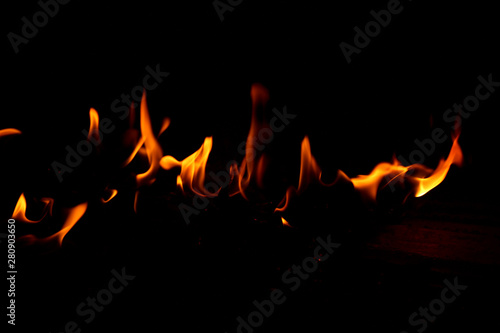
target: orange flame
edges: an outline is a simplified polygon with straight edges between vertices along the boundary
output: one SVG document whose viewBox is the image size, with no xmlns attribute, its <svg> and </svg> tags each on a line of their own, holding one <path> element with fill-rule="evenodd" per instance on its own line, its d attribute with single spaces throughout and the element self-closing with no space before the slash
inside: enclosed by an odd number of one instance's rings
<svg viewBox="0 0 500 333">
<path fill-rule="evenodd" d="M 45 203 L 44 212 L 42 216 L 39 220 L 31 220 L 26 217 L 27 204 L 26 199 L 24 193 L 22 193 L 19 198 L 13 213 L 12 218 L 19 221 L 27 223 L 38 223 L 44 218 L 48 210 L 52 216 L 52 208 L 54 201 L 52 198 L 42 198 L 41 201 Z"/>
<path fill-rule="evenodd" d="M 108 198 L 107 199 L 103 198 L 101 198 L 101 202 L 103 203 L 107 203 L 108 202 L 116 196 L 118 192 L 116 189 L 110 189 L 106 191 L 110 193 Z"/>
<path fill-rule="evenodd" d="M 238 186 L 238 189 L 230 194 L 233 195 L 240 193 L 245 199 L 249 200 L 244 190 L 246 190 L 254 178 L 259 187 L 263 187 L 263 179 L 265 167 L 267 161 L 265 155 L 261 154 L 258 157 L 256 140 L 258 137 L 259 131 L 265 128 L 265 122 L 260 118 L 263 118 L 263 111 L 266 104 L 269 99 L 269 92 L 265 87 L 259 84 L 253 84 L 251 88 L 252 110 L 251 124 L 245 147 L 245 156 L 241 164 L 240 169 L 235 168 L 231 169 L 236 173 Z"/>
<path fill-rule="evenodd" d="M 97 111 L 93 108 L 91 108 L 89 112 L 90 123 L 88 135 L 88 137 L 89 141 L 92 137 L 98 142 L 100 141 L 99 132 L 99 116 Z"/>
<path fill-rule="evenodd" d="M 74 207 L 67 209 L 66 214 L 63 225 L 59 231 L 50 236 L 40 239 L 33 235 L 28 235 L 20 237 L 20 241 L 23 241 L 30 245 L 35 243 L 39 243 L 45 245 L 55 242 L 61 247 L 63 240 L 68 233 L 81 218 L 87 210 L 88 205 L 87 201 Z"/>
<path fill-rule="evenodd" d="M 140 119 L 141 134 L 144 138 L 144 142 L 150 166 L 148 170 L 145 172 L 136 176 L 137 183 L 139 187 L 145 185 L 150 185 L 156 180 L 155 176 L 159 168 L 159 163 L 163 155 L 161 147 L 158 142 L 153 133 L 151 122 L 147 106 L 146 99 L 146 92 L 144 91 L 141 102 Z"/>
<path fill-rule="evenodd" d="M 425 178 L 415 178 L 418 182 L 418 188 L 416 189 L 415 196 L 418 197 L 422 196 L 434 188 L 442 182 L 445 178 L 452 164 L 459 166 L 461 166 L 463 162 L 463 154 L 461 149 L 458 143 L 458 136 L 454 140 L 449 154 L 446 160 L 441 159 L 438 165 L 433 173 L 429 177 Z"/>
<path fill-rule="evenodd" d="M 404 166 L 396 159 L 391 163 L 384 162 L 377 165 L 369 175 L 360 175 L 350 179 L 354 186 L 361 194 L 364 199 L 375 201 L 380 184 L 385 179 L 389 180 L 385 186 L 396 180 L 408 179 L 414 188 L 414 196 L 418 197 L 422 196 L 440 184 L 445 178 L 452 164 L 460 166 L 463 160 L 463 154 L 458 142 L 458 134 L 453 142 L 450 152 L 446 160 L 441 159 L 435 170 L 430 169 L 420 164 L 415 164 L 408 166 Z M 407 174 L 410 170 L 431 175 L 425 178 L 418 176 L 414 176 Z M 345 178 L 349 179 L 343 172 L 342 174 Z"/>
<path fill-rule="evenodd" d="M 22 133 L 20 130 L 13 128 L 8 128 L 0 130 L 0 137 L 11 135 L 23 134 Z"/>
<path fill-rule="evenodd" d="M 312 182 L 317 182 L 324 186 L 330 186 L 335 185 L 336 181 L 330 184 L 324 183 L 321 179 L 322 172 L 316 160 L 312 154 L 311 149 L 310 142 L 308 136 L 305 136 L 301 144 L 301 156 L 300 173 L 298 187 L 297 189 L 291 186 L 287 189 L 285 196 L 278 206 L 275 210 L 276 211 L 282 212 L 286 210 L 289 204 L 289 201 L 292 195 L 298 195 L 302 193 Z"/>
<path fill-rule="evenodd" d="M 281 219 L 283 226 L 286 226 L 292 228 L 292 227 L 282 216 Z"/>
<path fill-rule="evenodd" d="M 64 223 L 60 231 L 51 236 L 46 239 L 47 241 L 51 241 L 56 238 L 60 247 L 64 238 L 67 234 L 86 212 L 88 205 L 87 201 L 83 203 L 78 205 L 74 207 L 69 209 Z"/>
<path fill-rule="evenodd" d="M 181 161 L 176 160 L 174 157 L 168 155 L 163 157 L 160 161 L 160 166 L 166 170 L 169 170 L 176 167 L 182 168 L 180 174 L 177 178 L 177 184 L 185 194 L 185 186 L 187 185 L 192 192 L 200 196 L 213 197 L 217 195 L 219 191 L 215 192 L 208 191 L 205 187 L 205 171 L 208 158 L 212 148 L 212 137 L 206 137 L 201 147 L 195 152 Z"/>
</svg>

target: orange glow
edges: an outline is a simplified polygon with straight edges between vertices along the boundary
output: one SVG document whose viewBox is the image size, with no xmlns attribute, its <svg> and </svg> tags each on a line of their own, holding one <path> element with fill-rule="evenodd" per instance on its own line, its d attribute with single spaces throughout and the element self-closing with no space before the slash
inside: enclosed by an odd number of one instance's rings
<svg viewBox="0 0 500 333">
<path fill-rule="evenodd" d="M 211 151 L 213 142 L 212 137 L 206 137 L 201 147 L 195 152 L 181 161 L 176 160 L 174 157 L 168 155 L 163 157 L 160 161 L 160 166 L 167 170 L 177 167 L 181 168 L 180 174 L 177 178 L 177 184 L 185 194 L 186 186 L 194 193 L 201 196 L 212 197 L 217 195 L 218 191 L 214 193 L 209 191 L 205 187 L 205 170 L 209 155 Z"/>
<path fill-rule="evenodd" d="M 94 138 L 95 140 L 99 142 L 100 141 L 99 132 L 99 116 L 97 111 L 93 108 L 91 108 L 89 112 L 90 124 L 89 128 L 88 139 Z"/>
<path fill-rule="evenodd" d="M 0 130 L 0 137 L 11 135 L 13 135 L 22 134 L 20 130 L 13 128 L 8 128 Z"/>
<path fill-rule="evenodd" d="M 108 202 L 116 196 L 118 192 L 116 189 L 110 189 L 106 191 L 109 192 L 109 197 L 107 199 L 103 198 L 101 198 L 101 202 L 103 203 L 107 203 Z"/>
<path fill-rule="evenodd" d="M 244 190 L 246 190 L 254 178 L 259 187 L 263 187 L 263 178 L 266 164 L 265 155 L 261 154 L 260 157 L 257 153 L 258 150 L 256 141 L 261 130 L 266 128 L 263 119 L 262 121 L 264 108 L 269 98 L 269 94 L 266 88 L 259 84 L 253 84 L 251 88 L 252 110 L 251 124 L 245 147 L 245 156 L 241 164 L 240 169 L 234 168 L 233 170 L 237 177 L 238 190 L 232 192 L 231 196 L 240 193 L 245 199 L 249 200 Z"/>
<path fill-rule="evenodd" d="M 156 180 L 155 176 L 159 168 L 159 163 L 163 155 L 161 147 L 158 142 L 153 133 L 151 122 L 147 106 L 146 99 L 146 94 L 144 91 L 141 102 L 140 119 L 141 134 L 144 138 L 145 142 L 145 147 L 148 159 L 150 165 L 149 169 L 145 172 L 136 176 L 137 184 L 139 187 L 145 185 L 150 185 Z"/>
</svg>

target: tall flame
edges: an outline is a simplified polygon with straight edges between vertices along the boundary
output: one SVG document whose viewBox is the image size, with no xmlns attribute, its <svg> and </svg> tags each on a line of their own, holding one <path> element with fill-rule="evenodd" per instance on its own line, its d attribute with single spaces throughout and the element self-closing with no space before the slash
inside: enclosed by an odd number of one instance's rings
<svg viewBox="0 0 500 333">
<path fill-rule="evenodd" d="M 144 91 L 141 102 L 140 119 L 141 134 L 144 139 L 145 148 L 150 166 L 148 170 L 145 172 L 136 176 L 137 183 L 139 187 L 144 185 L 148 185 L 152 184 L 155 180 L 155 176 L 159 168 L 159 163 L 163 155 L 161 147 L 153 133 L 151 122 L 147 105 L 146 100 L 146 92 Z"/>
<path fill-rule="evenodd" d="M 260 130 L 264 129 L 267 126 L 263 119 L 264 108 L 269 99 L 269 93 L 265 87 L 259 84 L 253 84 L 251 88 L 252 110 L 251 124 L 245 147 L 245 156 L 239 169 L 235 168 L 231 169 L 236 173 L 237 179 L 238 189 L 230 194 L 233 195 L 240 193 L 244 198 L 248 200 L 248 198 L 245 191 L 254 179 L 259 187 L 263 187 L 263 179 L 265 167 L 267 160 L 266 156 L 263 154 L 257 154 L 257 140 Z"/>
<path fill-rule="evenodd" d="M 97 111 L 93 108 L 91 108 L 89 112 L 90 123 L 88 135 L 88 139 L 94 138 L 98 143 L 100 141 L 99 132 L 99 116 Z"/>
<path fill-rule="evenodd" d="M 210 192 L 205 187 L 205 174 L 206 166 L 210 152 L 211 152 L 213 142 L 212 137 L 206 137 L 201 147 L 195 152 L 181 161 L 176 160 L 174 157 L 168 155 L 163 157 L 160 161 L 160 166 L 165 169 L 169 170 L 176 167 L 180 167 L 181 171 L 177 178 L 177 184 L 185 194 L 186 190 L 186 186 L 197 195 L 211 197 L 217 196 L 218 192 Z"/>
</svg>

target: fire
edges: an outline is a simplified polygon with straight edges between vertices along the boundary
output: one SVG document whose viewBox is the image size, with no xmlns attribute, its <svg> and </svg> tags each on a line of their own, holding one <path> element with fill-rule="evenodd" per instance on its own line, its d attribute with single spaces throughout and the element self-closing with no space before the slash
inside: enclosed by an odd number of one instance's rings
<svg viewBox="0 0 500 333">
<path fill-rule="evenodd" d="M 11 135 L 16 135 L 21 134 L 23 133 L 19 130 L 14 128 L 8 128 L 0 130 L 0 137 Z"/>
<path fill-rule="evenodd" d="M 66 210 L 63 224 L 60 230 L 50 236 L 41 239 L 33 235 L 22 236 L 19 240 L 29 244 L 39 243 L 43 245 L 47 245 L 55 243 L 60 247 L 62 244 L 63 240 L 68 233 L 81 218 L 85 213 L 89 203 L 85 202 L 73 207 Z"/>
<path fill-rule="evenodd" d="M 136 176 L 137 183 L 139 187 L 145 185 L 151 185 L 155 180 L 155 176 L 158 170 L 160 165 L 159 163 L 163 155 L 161 147 L 153 133 L 151 122 L 147 105 L 146 100 L 146 93 L 144 92 L 141 100 L 140 121 L 141 134 L 144 139 L 144 143 L 148 159 L 150 165 L 149 169 L 145 172 Z"/>
<path fill-rule="evenodd" d="M 41 201 L 45 203 L 44 212 L 42 217 L 38 220 L 31 220 L 26 217 L 27 204 L 26 199 L 24 193 L 22 193 L 19 198 L 13 213 L 12 218 L 19 221 L 27 223 L 38 223 L 44 218 L 48 211 L 52 216 L 52 208 L 54 201 L 52 198 L 42 198 Z"/>
<path fill-rule="evenodd" d="M 292 228 L 292 227 L 282 216 L 281 219 L 283 226 L 286 226 Z"/>
<path fill-rule="evenodd" d="M 88 137 L 89 141 L 92 137 L 98 142 L 100 141 L 99 132 L 99 116 L 97 111 L 93 108 L 91 108 L 89 112 L 90 123 Z"/>
<path fill-rule="evenodd" d="M 433 173 L 429 177 L 425 178 L 414 178 L 418 181 L 418 186 L 415 193 L 415 196 L 418 197 L 422 196 L 434 188 L 442 182 L 445 178 L 452 164 L 456 165 L 461 166 L 463 162 L 463 154 L 461 149 L 458 143 L 458 136 L 454 140 L 449 154 L 446 160 L 441 159 L 437 167 Z"/>
<path fill-rule="evenodd" d="M 266 156 L 263 154 L 257 155 L 257 139 L 260 131 L 268 127 L 267 126 L 263 119 L 263 112 L 269 98 L 269 92 L 265 87 L 259 84 L 253 84 L 251 88 L 252 109 L 251 124 L 245 147 L 245 156 L 239 169 L 237 167 L 231 168 L 236 175 L 237 185 L 237 189 L 230 194 L 233 195 L 240 193 L 244 198 L 248 200 L 248 198 L 245 192 L 254 179 L 259 188 L 263 188 L 263 179 L 265 167 L 267 160 Z"/>
<path fill-rule="evenodd" d="M 336 181 L 331 184 L 324 183 L 321 179 L 322 171 L 313 155 L 312 155 L 310 142 L 308 136 L 305 136 L 301 144 L 301 155 L 300 172 L 298 186 L 297 188 L 290 186 L 287 190 L 285 196 L 278 206 L 275 210 L 275 212 L 282 212 L 286 210 L 289 204 L 289 201 L 292 195 L 299 195 L 312 183 L 316 182 L 324 186 L 330 186 L 334 185 Z"/>
<path fill-rule="evenodd" d="M 109 189 L 106 191 L 110 194 L 109 195 L 107 199 L 103 198 L 101 198 L 101 202 L 103 203 L 107 203 L 112 199 L 118 194 L 118 191 L 115 189 Z"/>
<path fill-rule="evenodd" d="M 392 185 L 390 184 L 397 180 L 401 181 L 407 179 L 409 183 L 413 185 L 414 196 L 419 198 L 440 184 L 445 178 L 452 164 L 460 166 L 463 161 L 463 154 L 458 142 L 458 134 L 453 142 L 450 152 L 446 160 L 441 159 L 435 170 L 430 169 L 420 164 L 415 164 L 408 166 L 404 166 L 396 159 L 391 163 L 384 162 L 377 165 L 369 175 L 360 175 L 350 179 L 357 191 L 359 191 L 365 200 L 375 201 L 379 187 L 383 180 L 388 180 L 384 186 Z M 415 175 L 409 174 L 409 171 L 419 174 L 426 173 L 428 177 L 423 177 Z M 342 173 L 345 178 L 349 179 L 344 173 Z"/>
<path fill-rule="evenodd" d="M 201 147 L 195 152 L 181 161 L 176 160 L 174 157 L 168 155 L 163 157 L 160 161 L 160 165 L 163 169 L 168 170 L 176 167 L 180 167 L 181 171 L 177 178 L 177 184 L 185 194 L 187 186 L 190 191 L 200 196 L 213 197 L 217 195 L 219 191 L 213 192 L 208 191 L 205 187 L 205 174 L 206 166 L 210 152 L 211 152 L 213 142 L 212 137 L 206 137 Z"/>
</svg>

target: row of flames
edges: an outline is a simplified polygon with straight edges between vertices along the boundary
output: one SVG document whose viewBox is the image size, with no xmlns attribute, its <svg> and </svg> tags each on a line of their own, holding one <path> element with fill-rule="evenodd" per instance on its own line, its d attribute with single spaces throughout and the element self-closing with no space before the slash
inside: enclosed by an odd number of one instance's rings
<svg viewBox="0 0 500 333">
<path fill-rule="evenodd" d="M 367 175 L 360 175 L 350 178 L 339 169 L 336 181 L 328 185 L 321 180 L 322 172 L 312 153 L 309 138 L 305 136 L 301 145 L 300 173 L 297 187 L 291 186 L 287 189 L 283 199 L 274 210 L 280 215 L 288 208 L 291 196 L 299 195 L 313 182 L 326 186 L 332 186 L 340 179 L 350 181 L 365 202 L 375 202 L 379 188 L 397 181 L 404 181 L 411 186 L 411 194 L 417 197 L 422 196 L 441 183 L 446 176 L 452 164 L 461 165 L 463 157 L 456 134 L 448 158 L 441 160 L 434 170 L 419 164 L 403 166 L 395 157 L 391 163 L 386 162 L 380 163 Z M 170 120 L 165 118 L 158 134 L 154 134 L 144 92 L 140 105 L 140 136 L 128 134 L 127 140 L 133 140 L 130 156 L 122 163 L 123 168 L 131 163 L 138 154 L 147 159 L 149 166 L 145 172 L 136 175 L 136 191 L 134 208 L 137 212 L 137 199 L 140 189 L 153 183 L 160 168 L 167 170 L 180 168 L 177 178 L 177 187 L 185 194 L 196 195 L 209 198 L 216 197 L 220 191 L 210 191 L 205 188 L 205 170 L 212 147 L 212 137 L 207 137 L 199 149 L 181 161 L 169 155 L 164 156 L 158 138 L 169 126 Z M 230 195 L 240 195 L 248 200 L 246 191 L 251 183 L 261 187 L 267 163 L 266 155 L 253 156 L 256 135 L 260 129 L 268 125 L 259 120 L 257 114 L 267 102 L 269 97 L 268 91 L 262 85 L 254 84 L 251 89 L 252 107 L 252 121 L 246 144 L 246 153 L 240 166 L 234 164 L 230 169 Z M 88 208 L 88 202 L 84 202 L 76 206 L 63 210 L 64 221 L 60 230 L 51 236 L 40 239 L 33 235 L 26 235 L 21 237 L 30 244 L 39 242 L 44 243 L 50 242 L 61 246 L 65 236 L 82 217 Z M 25 223 L 38 223 L 48 215 L 52 216 L 54 199 L 45 197 L 38 200 L 44 204 L 42 216 L 37 220 L 31 220 L 26 217 L 27 203 L 24 193 L 22 193 L 15 207 L 12 218 Z M 94 109 L 90 109 L 90 124 L 88 140 L 93 139 L 99 140 L 99 113 Z M 118 194 L 118 190 L 106 188 L 108 194 L 101 202 L 106 204 Z M 10 135 L 20 135 L 21 131 L 11 128 L 0 130 L 0 137 Z M 133 125 L 135 117 L 133 106 L 130 115 L 130 130 L 134 132 Z M 291 226 L 282 216 L 283 225 Z"/>
</svg>

